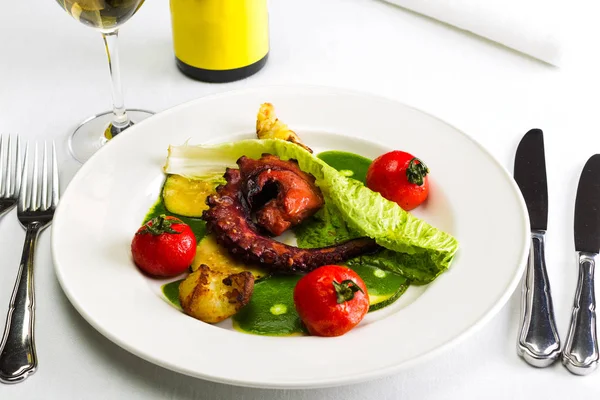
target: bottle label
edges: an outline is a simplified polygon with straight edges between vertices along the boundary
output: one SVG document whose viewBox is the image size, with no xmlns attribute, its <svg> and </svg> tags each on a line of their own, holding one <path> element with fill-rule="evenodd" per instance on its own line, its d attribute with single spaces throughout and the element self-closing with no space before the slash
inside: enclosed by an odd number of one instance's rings
<svg viewBox="0 0 600 400">
<path fill-rule="evenodd" d="M 197 68 L 213 70 L 226 70 L 244 67 L 252 64 L 263 58 L 269 52 L 269 36 L 267 0 L 170 0 L 174 48 L 175 56 L 184 63 Z"/>
</svg>

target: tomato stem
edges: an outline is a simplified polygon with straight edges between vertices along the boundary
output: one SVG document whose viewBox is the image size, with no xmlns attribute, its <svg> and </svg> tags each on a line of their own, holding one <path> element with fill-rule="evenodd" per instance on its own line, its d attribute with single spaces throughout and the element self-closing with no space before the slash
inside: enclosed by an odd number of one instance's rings
<svg viewBox="0 0 600 400">
<path fill-rule="evenodd" d="M 408 166 L 406 170 L 406 175 L 409 182 L 415 184 L 419 186 L 423 185 L 424 181 L 424 177 L 430 172 L 428 168 L 419 158 L 413 157 L 410 161 Z"/>
<path fill-rule="evenodd" d="M 161 235 L 162 233 L 179 234 L 182 232 L 177 231 L 172 228 L 172 224 L 177 223 L 181 223 L 181 221 L 177 219 L 167 220 L 163 214 L 150 220 L 137 234 L 151 234 L 155 236 Z"/>
<path fill-rule="evenodd" d="M 337 303 L 340 304 L 353 299 L 356 292 L 360 291 L 363 293 L 365 292 L 353 280 L 348 279 L 343 281 L 339 283 L 335 280 L 332 282 L 336 293 L 337 299 Z"/>
</svg>

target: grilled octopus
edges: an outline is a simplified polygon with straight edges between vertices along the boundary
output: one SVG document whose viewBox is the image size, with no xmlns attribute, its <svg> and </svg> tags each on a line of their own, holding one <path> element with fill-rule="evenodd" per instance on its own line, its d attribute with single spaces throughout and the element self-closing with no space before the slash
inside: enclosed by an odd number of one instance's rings
<svg viewBox="0 0 600 400">
<path fill-rule="evenodd" d="M 252 160 L 242 157 L 237 162 L 240 169 L 227 169 L 224 177 L 227 183 L 217 188 L 217 193 L 206 198 L 209 209 L 203 212 L 203 218 L 207 223 L 208 230 L 215 234 L 218 243 L 228 249 L 231 254 L 247 262 L 259 263 L 273 270 L 284 272 L 308 272 L 320 266 L 339 263 L 362 254 L 378 250 L 379 246 L 371 238 L 359 238 L 323 248 L 303 249 L 282 243 L 262 234 L 259 227 L 252 219 L 252 207 L 261 207 L 260 211 L 267 215 L 261 219 L 272 230 L 278 231 L 281 227 L 277 221 L 272 224 L 270 217 L 284 216 L 287 222 L 282 225 L 297 223 L 318 210 L 322 204 L 322 196 L 314 184 L 314 177 L 302 172 L 294 162 L 291 167 L 275 156 L 265 155 L 259 160 Z M 299 207 L 285 207 L 288 197 L 293 195 L 298 197 L 300 188 L 306 190 L 310 187 L 307 211 Z M 274 189 L 267 186 L 276 184 L 279 189 L 275 196 L 269 197 L 264 192 Z M 294 184 L 285 181 L 292 177 L 287 173 L 295 173 Z M 283 204 L 285 210 L 275 209 Z M 263 175 L 270 171 L 269 175 Z"/>
<path fill-rule="evenodd" d="M 237 161 L 242 179 L 242 191 L 252 212 L 256 210 L 256 223 L 273 235 L 277 236 L 312 215 L 322 207 L 324 203 L 323 197 L 319 189 L 315 185 L 315 178 L 311 175 L 302 171 L 295 161 L 284 161 L 273 155 L 265 154 L 257 161 L 244 156 Z"/>
</svg>

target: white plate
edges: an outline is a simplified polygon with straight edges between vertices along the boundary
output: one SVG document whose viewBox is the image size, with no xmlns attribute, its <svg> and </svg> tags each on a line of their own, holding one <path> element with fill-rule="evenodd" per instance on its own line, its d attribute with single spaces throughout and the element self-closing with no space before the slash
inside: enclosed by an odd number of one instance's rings
<svg viewBox="0 0 600 400">
<path fill-rule="evenodd" d="M 253 387 L 305 388 L 347 384 L 383 376 L 438 353 L 490 319 L 503 306 L 519 282 L 526 260 L 529 240 L 527 212 L 519 190 L 507 172 L 481 146 L 455 128 L 427 114 L 391 100 L 335 89 L 308 87 L 269 87 L 214 95 L 184 104 L 143 121 L 106 145 L 83 166 L 68 186 L 55 216 L 52 232 L 52 249 L 57 276 L 71 303 L 92 326 L 118 345 L 144 359 L 170 369 L 208 380 Z M 372 158 L 390 149 L 406 150 L 425 160 L 431 171 L 431 193 L 428 202 L 417 215 L 458 237 L 461 247 L 450 269 L 425 288 L 414 289 L 392 307 L 370 314 L 359 327 L 338 338 L 300 337 L 269 337 L 245 334 L 204 323 L 184 315 L 161 299 L 131 261 L 130 242 L 147 211 L 157 198 L 164 178 L 161 171 L 169 144 L 218 142 L 253 134 L 258 106 L 266 100 L 273 103 L 280 118 L 293 128 L 315 150 L 336 149 L 353 151 Z"/>
</svg>

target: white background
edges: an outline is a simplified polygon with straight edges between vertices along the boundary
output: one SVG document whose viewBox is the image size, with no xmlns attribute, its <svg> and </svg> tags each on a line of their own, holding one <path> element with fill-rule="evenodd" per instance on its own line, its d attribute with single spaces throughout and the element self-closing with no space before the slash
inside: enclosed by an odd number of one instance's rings
<svg viewBox="0 0 600 400">
<path fill-rule="evenodd" d="M 173 59 L 168 1 L 148 1 L 121 31 L 121 60 L 127 106 L 159 111 L 209 93 L 265 84 L 294 83 L 320 84 L 361 90 L 391 97 L 438 116 L 479 140 L 511 173 L 516 145 L 526 130 L 536 127 L 545 131 L 550 210 L 547 241 L 547 261 L 559 332 L 565 339 L 577 276 L 572 234 L 574 198 L 580 171 L 588 157 L 600 150 L 600 65 L 598 57 L 600 33 L 592 24 L 599 10 L 570 1 L 564 17 L 567 40 L 564 65 L 558 69 L 464 32 L 376 0 L 278 0 L 270 3 L 271 53 L 267 66 L 258 74 L 246 80 L 229 84 L 213 85 L 190 80 L 178 72 Z M 547 369 L 533 369 L 516 356 L 515 346 L 519 317 L 519 293 L 482 329 L 441 356 L 399 374 L 371 382 L 336 388 L 300 391 L 246 389 L 196 380 L 152 365 L 120 349 L 91 328 L 72 307 L 61 290 L 53 272 L 48 231 L 42 234 L 36 260 L 37 346 L 40 363 L 38 372 L 22 384 L 0 387 L 0 399 L 339 399 L 519 399 L 579 397 L 594 398 L 600 395 L 600 371 L 588 377 L 574 377 L 558 363 Z M 81 119 L 110 107 L 106 61 L 100 35 L 69 18 L 52 0 L 12 3 L 0 15 L 0 131 L 32 139 L 55 139 L 59 145 L 64 186 L 78 167 L 66 151 L 66 135 Z M 0 221 L 0 246 L 3 250 L 0 271 L 0 311 L 7 306 L 17 270 L 24 234 L 13 211 Z M 481 226 L 482 234 L 493 227 Z"/>
</svg>

